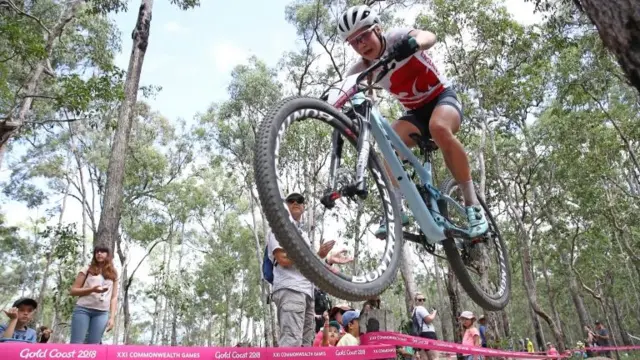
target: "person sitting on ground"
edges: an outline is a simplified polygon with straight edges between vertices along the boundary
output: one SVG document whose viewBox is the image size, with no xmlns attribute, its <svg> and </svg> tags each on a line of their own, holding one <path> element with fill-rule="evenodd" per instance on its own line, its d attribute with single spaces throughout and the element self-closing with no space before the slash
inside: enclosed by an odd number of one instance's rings
<svg viewBox="0 0 640 360">
<path fill-rule="evenodd" d="M 472 346 L 481 346 L 481 342 L 479 330 L 474 326 L 475 318 L 474 314 L 470 311 L 463 311 L 460 315 L 460 319 L 462 323 L 464 329 L 464 333 L 462 343 L 463 345 Z M 470 355 L 466 355 L 465 358 L 467 360 L 471 360 L 479 358 L 478 356 Z"/>
<path fill-rule="evenodd" d="M 10 320 L 7 324 L 0 325 L 0 339 L 12 339 L 31 343 L 35 343 L 37 339 L 37 334 L 35 330 L 27 327 L 27 324 L 32 321 L 33 315 L 37 308 L 37 303 L 35 300 L 28 298 L 21 298 L 13 303 L 13 307 L 8 310 L 2 310 Z"/>
<path fill-rule="evenodd" d="M 356 346 L 360 345 L 360 331 L 359 318 L 360 314 L 359 311 L 352 310 L 344 313 L 343 316 L 343 327 L 345 328 L 346 332 L 340 339 L 337 346 Z"/>
</svg>

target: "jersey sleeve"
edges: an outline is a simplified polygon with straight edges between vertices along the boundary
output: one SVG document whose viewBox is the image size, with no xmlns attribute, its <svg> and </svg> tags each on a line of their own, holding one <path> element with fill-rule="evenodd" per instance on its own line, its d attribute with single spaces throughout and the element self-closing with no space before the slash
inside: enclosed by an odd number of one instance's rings
<svg viewBox="0 0 640 360">
<path fill-rule="evenodd" d="M 387 52 L 391 50 L 395 44 L 399 42 L 404 36 L 409 34 L 415 28 L 407 27 L 403 27 L 401 28 L 397 28 L 391 29 L 384 34 L 384 38 L 386 39 L 387 43 Z"/>
</svg>

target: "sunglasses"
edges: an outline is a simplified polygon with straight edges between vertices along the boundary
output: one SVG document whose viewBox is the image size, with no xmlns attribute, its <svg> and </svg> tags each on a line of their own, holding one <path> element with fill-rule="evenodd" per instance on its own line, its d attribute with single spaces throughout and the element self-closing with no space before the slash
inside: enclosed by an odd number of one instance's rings
<svg viewBox="0 0 640 360">
<path fill-rule="evenodd" d="M 426 300 L 423 298 L 421 299 L 416 299 L 417 302 L 422 302 Z"/>
<path fill-rule="evenodd" d="M 350 45 L 355 47 L 361 43 L 365 42 L 368 37 L 370 36 L 375 25 L 368 28 L 368 29 L 352 39 L 348 41 Z"/>
<path fill-rule="evenodd" d="M 304 199 L 300 198 L 294 198 L 287 200 L 287 203 L 291 204 L 295 203 L 299 204 L 303 204 L 305 203 Z"/>
</svg>

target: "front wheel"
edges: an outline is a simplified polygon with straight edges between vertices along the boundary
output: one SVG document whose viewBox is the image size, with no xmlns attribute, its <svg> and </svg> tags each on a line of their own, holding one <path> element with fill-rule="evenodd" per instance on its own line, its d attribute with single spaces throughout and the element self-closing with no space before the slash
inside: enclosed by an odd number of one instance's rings
<svg viewBox="0 0 640 360">
<path fill-rule="evenodd" d="M 478 199 L 484 211 L 490 228 L 481 240 L 473 242 L 460 239 L 447 239 L 442 242 L 444 250 L 451 267 L 463 288 L 473 301 L 486 310 L 495 311 L 503 309 L 509 303 L 511 286 L 511 276 L 508 252 L 495 220 L 484 200 L 478 195 Z M 448 178 L 441 187 L 441 192 L 458 201 L 462 199 L 461 192 L 456 181 Z M 441 211 L 443 215 L 453 221 L 453 217 L 459 216 L 462 220 L 461 224 L 466 223 L 466 214 L 449 214 L 446 204 Z M 497 268 L 492 272 L 491 264 Z"/>
<path fill-rule="evenodd" d="M 291 129 L 290 134 L 286 135 L 287 131 L 292 124 L 301 122 L 318 121 L 317 125 L 328 125 L 346 140 L 344 147 L 352 146 L 352 150 L 356 147 L 359 134 L 351 119 L 327 103 L 314 98 L 302 97 L 286 98 L 275 106 L 261 123 L 256 139 L 254 171 L 260 202 L 271 230 L 278 241 L 301 273 L 318 287 L 339 298 L 352 301 L 364 300 L 380 294 L 392 284 L 396 277 L 402 254 L 403 241 L 399 199 L 378 156 L 372 149 L 369 154 L 366 177 L 370 182 L 367 201 L 373 199 L 382 205 L 378 208 L 387 227 L 386 245 L 380 244 L 381 255 L 374 263 L 368 262 L 368 270 L 358 271 L 354 270 L 352 275 L 332 271 L 305 240 L 290 216 L 284 200 L 286 195 L 281 190 L 287 181 L 299 182 L 293 175 L 285 176 L 279 168 L 280 157 L 287 156 L 287 138 L 300 139 L 315 136 L 309 132 L 303 134 Z M 313 190 L 307 187 L 302 192 L 314 196 Z M 329 146 L 319 148 L 327 153 L 331 150 Z M 349 171 L 352 167 L 342 169 Z M 379 198 L 373 196 L 374 191 Z M 325 139 L 331 137 L 325 134 Z"/>
</svg>

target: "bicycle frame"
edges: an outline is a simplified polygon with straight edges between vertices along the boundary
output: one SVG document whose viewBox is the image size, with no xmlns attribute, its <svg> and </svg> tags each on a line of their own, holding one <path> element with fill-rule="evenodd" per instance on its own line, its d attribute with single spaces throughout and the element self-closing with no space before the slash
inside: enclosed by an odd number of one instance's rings
<svg viewBox="0 0 640 360">
<path fill-rule="evenodd" d="M 364 176 L 370 148 L 370 133 L 378 144 L 388 165 L 402 192 L 420 228 L 426 237 L 429 244 L 434 244 L 442 241 L 451 236 L 450 231 L 454 231 L 457 236 L 464 235 L 468 238 L 468 231 L 453 224 L 439 213 L 438 200 L 444 200 L 456 207 L 458 211 L 465 213 L 465 209 L 449 196 L 441 193 L 438 189 L 433 186 L 432 165 L 429 159 L 423 164 L 403 142 L 372 102 L 361 94 L 357 94 L 353 99 L 360 103 L 364 102 L 366 113 L 362 115 L 357 113 L 360 132 L 357 144 L 358 155 L 356 165 L 356 184 L 357 194 L 363 195 L 365 190 Z M 344 141 L 336 129 L 335 129 L 332 136 L 332 150 L 329 183 L 331 189 L 335 189 L 335 171 L 339 168 L 343 142 Z M 397 156 L 396 151 L 415 169 L 420 181 L 429 195 L 427 205 L 423 200 L 415 185 L 411 180 Z"/>
</svg>

